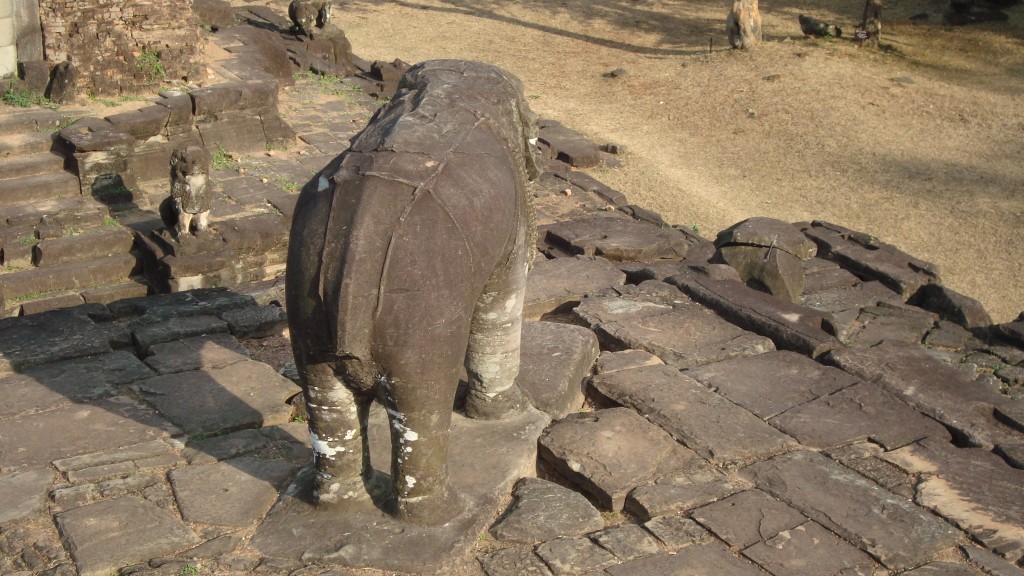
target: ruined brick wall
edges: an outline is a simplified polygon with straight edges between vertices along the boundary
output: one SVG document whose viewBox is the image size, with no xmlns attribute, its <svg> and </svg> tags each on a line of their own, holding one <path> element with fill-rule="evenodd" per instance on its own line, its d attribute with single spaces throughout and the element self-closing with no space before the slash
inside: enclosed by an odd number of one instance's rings
<svg viewBox="0 0 1024 576">
<path fill-rule="evenodd" d="M 155 91 L 163 80 L 198 79 L 205 69 L 201 56 L 201 43 L 206 38 L 192 9 L 192 0 L 39 0 L 45 59 L 54 64 L 70 59 L 78 70 L 78 94 L 106 95 Z"/>
</svg>

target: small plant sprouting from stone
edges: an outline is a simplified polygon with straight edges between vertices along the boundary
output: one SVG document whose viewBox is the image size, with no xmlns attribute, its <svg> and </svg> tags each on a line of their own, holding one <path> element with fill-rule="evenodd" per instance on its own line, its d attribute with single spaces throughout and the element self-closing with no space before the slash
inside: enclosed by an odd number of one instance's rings
<svg viewBox="0 0 1024 576">
<path fill-rule="evenodd" d="M 39 106 L 53 109 L 57 108 L 56 104 L 43 96 L 26 90 L 16 90 L 10 85 L 2 97 L 2 101 L 9 106 L 24 108 L 35 106 Z"/>
<path fill-rule="evenodd" d="M 19 244 L 24 245 L 34 245 L 39 243 L 39 238 L 32 236 L 25 236 L 18 239 Z"/>
<path fill-rule="evenodd" d="M 200 567 L 189 564 L 186 564 L 179 569 L 178 574 L 182 576 L 192 576 L 197 575 L 201 573 Z"/>
<path fill-rule="evenodd" d="M 120 225 L 118 221 L 111 217 L 105 217 L 102 223 L 103 226 L 110 227 L 116 227 Z"/>
<path fill-rule="evenodd" d="M 233 170 L 238 171 L 239 167 L 238 161 L 229 153 L 222 146 L 218 145 L 217 150 L 212 154 L 210 167 L 214 170 Z"/>
<path fill-rule="evenodd" d="M 700 234 L 700 229 L 698 224 L 694 223 L 690 227 L 692 231 L 696 234 Z"/>
<path fill-rule="evenodd" d="M 135 65 L 146 77 L 147 81 L 163 81 L 166 77 L 166 72 L 157 52 L 148 50 L 143 50 L 136 58 Z"/>
</svg>

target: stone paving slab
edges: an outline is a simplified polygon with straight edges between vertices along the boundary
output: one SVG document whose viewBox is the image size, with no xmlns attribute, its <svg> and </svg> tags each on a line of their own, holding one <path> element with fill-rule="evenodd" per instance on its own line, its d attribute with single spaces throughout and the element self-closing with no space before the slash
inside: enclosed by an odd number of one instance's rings
<svg viewBox="0 0 1024 576">
<path fill-rule="evenodd" d="M 536 548 L 537 555 L 544 561 L 555 576 L 567 576 L 594 572 L 615 564 L 617 560 L 615 556 L 588 538 L 580 537 L 578 538 L 560 538 L 546 542 Z"/>
<path fill-rule="evenodd" d="M 822 365 L 798 353 L 787 351 L 778 351 L 706 365 L 688 370 L 683 373 L 695 379 L 761 418 L 767 420 L 790 409 L 856 384 L 859 380 L 843 371 Z"/>
<path fill-rule="evenodd" d="M 528 276 L 524 308 L 524 317 L 535 319 L 545 314 L 558 311 L 576 305 L 585 294 L 624 284 L 626 275 L 605 258 L 577 256 L 572 258 L 536 259 Z"/>
<path fill-rule="evenodd" d="M 124 326 L 108 323 L 96 323 L 87 314 L 93 309 L 89 305 L 70 309 L 57 310 L 47 314 L 4 319 L 0 320 L 0 374 L 62 360 L 108 353 L 115 347 L 124 348 L 130 343 L 130 334 Z"/>
<path fill-rule="evenodd" d="M 280 492 L 293 477 L 299 466 L 286 461 L 243 457 L 207 465 L 190 466 L 172 471 L 169 476 L 173 491 L 184 520 L 188 522 L 241 527 L 250 527 L 260 521 L 277 499 Z"/>
<path fill-rule="evenodd" d="M 873 384 L 863 382 L 791 409 L 769 420 L 772 425 L 796 439 L 803 445 L 810 448 L 825 449 L 869 439 L 888 450 L 895 449 L 925 438 L 935 438 L 948 442 L 953 440 L 944 426 L 915 410 L 893 394 Z"/>
<path fill-rule="evenodd" d="M 8 474 L 0 475 L 0 501 L 3 505 L 0 509 L 0 526 L 15 522 L 43 511 L 45 507 L 47 494 L 54 477 L 54 472 L 48 468 L 28 468 Z"/>
<path fill-rule="evenodd" d="M 957 448 L 949 443 L 930 439 L 886 454 L 882 457 L 910 472 L 924 475 L 917 485 L 916 502 L 934 511 L 970 534 L 989 549 L 1015 562 L 1024 558 L 1024 471 L 1012 468 L 1002 459 L 988 451 L 977 448 Z"/>
<path fill-rule="evenodd" d="M 1009 439 L 1021 438 L 1011 428 L 1001 425 L 994 416 L 994 408 L 1010 401 L 997 392 L 980 385 L 971 377 L 959 369 L 936 359 L 916 346 L 895 342 L 888 342 L 865 350 L 847 348 L 831 352 L 825 361 L 867 381 L 872 381 L 894 393 L 916 409 L 940 422 L 974 445 L 990 448 Z"/>
<path fill-rule="evenodd" d="M 132 495 L 102 501 L 57 514 L 56 521 L 81 576 L 107 576 L 124 566 L 180 551 L 197 542 L 199 538 L 189 527 L 166 511 L 147 501 Z"/>
<path fill-rule="evenodd" d="M 953 527 L 922 509 L 886 491 L 870 481 L 822 455 L 810 452 L 794 452 L 747 467 L 742 473 L 761 488 L 870 554 L 887 567 L 896 570 L 907 569 L 929 561 L 939 553 L 954 547 L 963 536 Z"/>
<path fill-rule="evenodd" d="M 44 412 L 0 421 L 0 469 L 49 464 L 51 461 L 104 450 L 123 447 L 176 434 L 181 432 L 153 410 L 123 396 L 117 396 L 85 404 L 66 405 Z"/>
<path fill-rule="evenodd" d="M 561 474 L 589 493 L 605 509 L 615 511 L 622 510 L 626 497 L 634 488 L 648 483 L 671 472 L 706 467 L 705 463 L 693 452 L 679 445 L 665 432 L 629 408 L 612 408 L 591 413 L 573 414 L 552 424 L 539 439 L 539 456 L 548 462 Z"/>
<path fill-rule="evenodd" d="M 162 375 L 136 382 L 133 386 L 144 399 L 152 404 L 168 419 L 190 436 L 200 434 L 211 435 L 240 429 L 285 423 L 291 416 L 291 407 L 286 401 L 300 391 L 294 383 L 276 372 L 269 365 L 247 360 L 222 367 Z"/>
<path fill-rule="evenodd" d="M 699 306 L 673 287 L 656 281 L 648 281 L 636 288 L 630 288 L 615 294 L 600 294 L 586 298 L 573 313 L 595 331 L 604 349 L 616 350 L 635 349 L 645 350 L 661 358 L 668 364 L 683 369 L 738 357 L 760 354 L 775 350 L 774 345 L 770 339 L 743 330 L 721 319 L 709 310 Z"/>
<path fill-rule="evenodd" d="M 119 391 L 117 386 L 153 376 L 153 372 L 133 355 L 123 350 L 110 353 L 52 363 L 26 370 L 21 373 L 0 376 L 0 419 L 17 415 L 51 409 L 59 405 L 92 400 L 115 395 Z"/>
<path fill-rule="evenodd" d="M 249 359 L 249 353 L 233 336 L 223 333 L 188 338 L 154 345 L 150 348 L 151 355 L 145 359 L 145 364 L 161 375 L 197 370 L 205 368 L 211 369 L 220 368 Z"/>
<path fill-rule="evenodd" d="M 684 548 L 674 553 L 663 553 L 623 563 L 604 570 L 612 576 L 662 576 L 670 574 L 674 576 L 762 576 L 763 572 L 750 562 L 737 558 L 718 542 L 711 542 Z"/>
<path fill-rule="evenodd" d="M 565 536 L 572 537 L 603 529 L 604 523 L 599 511 L 581 494 L 552 482 L 536 478 L 524 478 L 517 482 L 512 493 L 513 501 L 509 507 L 490 529 L 490 533 L 498 540 L 515 543 L 533 544 Z"/>
<path fill-rule="evenodd" d="M 743 555 L 752 560 L 775 576 L 833 576 L 839 574 L 846 576 L 862 575 L 867 576 L 874 574 L 875 563 L 868 555 L 839 538 L 813 521 L 809 521 L 793 529 L 787 530 L 765 541 L 756 543 L 743 551 Z"/>
<path fill-rule="evenodd" d="M 770 540 L 785 531 L 793 529 L 805 523 L 807 518 L 791 507 L 760 490 L 750 489 L 733 495 L 695 510 L 692 514 L 692 518 L 710 530 L 729 545 L 736 548 L 745 548 L 759 542 Z"/>
<path fill-rule="evenodd" d="M 695 380 L 668 366 L 653 366 L 598 375 L 592 379 L 591 386 L 604 396 L 621 405 L 632 407 L 698 454 L 716 464 L 733 464 L 769 456 L 790 450 L 798 446 L 794 440 L 772 427 L 756 416 L 710 390 Z"/>
<path fill-rule="evenodd" d="M 434 573 L 461 557 L 475 544 L 477 537 L 493 519 L 517 479 L 534 472 L 536 439 L 549 419 L 539 411 L 529 411 L 520 416 L 499 421 L 479 421 L 453 416 L 449 468 L 453 486 L 463 500 L 465 511 L 443 527 L 418 527 L 401 524 L 379 510 L 367 499 L 350 503 L 351 507 L 343 511 L 336 507 L 318 510 L 311 505 L 311 466 L 304 469 L 284 494 L 258 529 L 251 542 L 252 547 L 268 557 L 355 567 L 371 566 L 378 569 L 422 573 Z"/>
</svg>

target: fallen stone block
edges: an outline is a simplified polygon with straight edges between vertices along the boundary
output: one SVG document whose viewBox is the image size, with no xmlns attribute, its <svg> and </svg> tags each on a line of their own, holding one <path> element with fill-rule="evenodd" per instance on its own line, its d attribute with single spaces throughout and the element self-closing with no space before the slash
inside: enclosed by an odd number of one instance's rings
<svg viewBox="0 0 1024 576">
<path fill-rule="evenodd" d="M 588 329 L 571 325 L 548 322 L 525 321 L 523 325 L 520 370 L 516 381 L 533 406 L 557 420 L 580 409 L 584 401 L 583 384 L 590 375 L 595 360 L 600 353 L 596 336 Z"/>
<path fill-rule="evenodd" d="M 952 321 L 970 330 L 987 327 L 992 324 L 992 319 L 979 301 L 959 293 L 943 285 L 931 283 L 923 286 L 908 300 L 908 304 L 914 305 L 934 313 L 945 319 Z"/>
<path fill-rule="evenodd" d="M 888 244 L 879 241 L 873 237 L 822 221 L 816 221 L 802 231 L 818 245 L 818 252 L 821 257 L 834 261 L 863 279 L 878 280 L 891 289 L 899 293 L 904 301 L 910 298 L 925 284 L 941 282 L 938 270 L 933 264 L 917 259 Z"/>
<path fill-rule="evenodd" d="M 626 217 L 606 215 L 596 215 L 591 217 L 560 222 L 540 227 L 538 233 L 544 235 L 546 242 L 557 246 L 571 254 L 579 254 L 587 256 L 600 256 L 615 261 L 652 261 L 660 259 L 680 259 L 685 257 L 690 245 L 687 237 L 674 228 L 662 228 Z"/>
<path fill-rule="evenodd" d="M 813 257 L 817 251 L 815 245 L 790 224 L 775 219 L 757 217 L 744 220 L 719 233 L 715 241 L 717 260 L 728 264 L 737 270 L 743 282 L 749 286 L 766 289 L 770 294 L 798 304 L 804 289 L 804 271 L 803 262 Z"/>
<path fill-rule="evenodd" d="M 548 149 L 548 158 L 557 159 L 575 168 L 591 168 L 601 164 L 600 146 L 588 140 L 580 133 L 566 127 L 557 121 L 545 119 L 541 119 L 538 123 L 538 139 L 542 146 Z"/>
<path fill-rule="evenodd" d="M 739 327 L 770 338 L 776 348 L 792 350 L 816 358 L 828 351 L 843 346 L 836 337 L 832 317 L 827 314 L 773 297 L 735 282 L 711 280 L 689 275 L 680 275 L 669 278 L 668 283 L 677 286 L 691 298 L 712 309 L 722 317 Z"/>
<path fill-rule="evenodd" d="M 221 319 L 227 322 L 231 334 L 240 339 L 259 338 L 280 334 L 287 326 L 287 317 L 283 308 L 279 306 L 269 305 L 265 306 L 252 306 L 228 311 L 221 314 Z"/>
</svg>

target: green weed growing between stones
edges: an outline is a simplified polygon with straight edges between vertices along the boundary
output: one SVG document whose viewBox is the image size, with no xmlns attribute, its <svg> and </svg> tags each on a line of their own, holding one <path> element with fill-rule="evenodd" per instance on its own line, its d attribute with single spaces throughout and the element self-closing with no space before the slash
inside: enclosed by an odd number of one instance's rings
<svg viewBox="0 0 1024 576">
<path fill-rule="evenodd" d="M 238 161 L 229 153 L 222 146 L 218 145 L 216 150 L 211 157 L 211 169 L 216 170 L 231 170 L 238 171 L 239 167 Z"/>
<path fill-rule="evenodd" d="M 160 62 L 158 53 L 150 50 L 143 50 L 136 59 L 135 64 L 136 68 L 142 72 L 148 81 L 163 81 L 166 77 L 166 72 L 162 63 Z"/>
<path fill-rule="evenodd" d="M 16 90 L 13 86 L 9 86 L 2 97 L 2 101 L 9 106 L 24 108 L 35 106 L 39 106 L 51 109 L 56 109 L 57 105 L 43 96 L 26 90 Z"/>
</svg>

